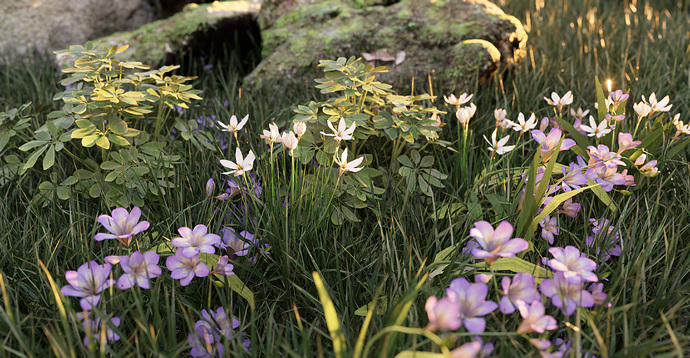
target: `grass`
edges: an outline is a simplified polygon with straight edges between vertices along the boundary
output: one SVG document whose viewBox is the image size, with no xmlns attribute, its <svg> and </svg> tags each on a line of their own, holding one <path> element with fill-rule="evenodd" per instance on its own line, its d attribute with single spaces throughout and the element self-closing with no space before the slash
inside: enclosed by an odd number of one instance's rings
<svg viewBox="0 0 690 358">
<path fill-rule="evenodd" d="M 479 216 L 493 223 L 504 219 L 516 224 L 518 216 L 514 203 L 506 201 L 504 188 L 479 175 L 490 160 L 481 136 L 493 132 L 493 109 L 505 107 L 511 120 L 519 113 L 535 112 L 538 118 L 554 114 L 541 97 L 572 90 L 576 100 L 572 106 L 594 111 L 595 75 L 630 93 L 631 102 L 653 93 L 670 96 L 673 109 L 686 123 L 690 96 L 689 1 L 557 1 L 539 4 L 522 1 L 498 2 L 507 13 L 515 14 L 529 29 L 528 57 L 514 69 L 502 69 L 492 82 L 474 87 L 477 114 L 472 118 L 468 173 L 458 174 L 458 155 L 439 148 L 428 149 L 440 171 L 449 175 L 432 200 L 422 195 L 405 195 L 403 187 L 392 187 L 357 213 L 362 222 L 339 225 L 318 222 L 329 201 L 329 187 L 298 168 L 295 200 L 302 200 L 299 212 L 285 214 L 279 192 L 289 180 L 291 164 L 280 157 L 273 172 L 268 164 L 269 151 L 257 135 L 273 121 L 285 129 L 297 104 L 324 97 L 313 88 L 296 87 L 260 94 L 241 93 L 237 66 L 217 64 L 210 75 L 195 60 L 184 64 L 182 74 L 201 74 L 194 87 L 204 89 L 204 100 L 182 115 L 189 120 L 212 114 L 227 123 L 231 114 L 249 114 L 251 120 L 239 137 L 243 152 L 252 147 L 258 156 L 254 171 L 261 180 L 264 192 L 255 212 L 259 222 L 243 222 L 241 210 L 232 220 L 221 216 L 239 202 L 207 199 L 203 187 L 209 177 L 222 182 L 216 154 L 182 141 L 169 144 L 182 159 L 171 180 L 178 188 L 141 209 L 152 227 L 137 237 L 142 251 L 177 236 L 177 227 L 204 224 L 216 232 L 231 221 L 236 228 L 250 230 L 273 248 L 253 266 L 241 261 L 235 265 L 235 273 L 253 292 L 257 309 L 251 310 L 245 299 L 229 289 L 198 278 L 185 288 L 165 275 L 152 281 L 152 290 L 133 289 L 120 294 L 106 293 L 105 311 L 123 318 L 120 327 L 112 327 L 123 339 L 108 345 L 82 347 L 83 332 L 76 322 L 65 317 L 79 309 L 75 299 L 54 294 L 65 282 L 64 273 L 86 262 L 122 252 L 113 242 L 94 242 L 93 235 L 104 230 L 95 220 L 98 215 L 112 212 L 104 203 L 78 194 L 65 201 L 54 199 L 46 207 L 30 204 L 38 186 L 49 174 L 36 169 L 0 185 L 0 289 L 3 303 L 0 312 L 0 356 L 175 356 L 189 354 L 186 338 L 202 310 L 223 306 L 243 323 L 237 332 L 245 332 L 252 343 L 250 353 L 242 351 L 240 333 L 227 343 L 226 351 L 234 355 L 277 356 L 333 356 L 333 346 L 325 312 L 311 273 L 318 271 L 337 313 L 348 350 L 353 349 L 365 319 L 354 312 L 379 296 L 388 309 L 384 316 L 374 315 L 364 335 L 368 342 L 396 319 L 406 301 L 412 304 L 403 326 L 420 328 L 429 323 L 423 306 L 428 295 L 441 295 L 452 278 L 452 266 L 413 292 L 423 272 L 441 250 L 468 241 L 468 232 Z M 690 167 L 687 150 L 661 163 L 661 176 L 640 181 L 632 194 L 610 193 L 618 209 L 614 213 L 589 193 L 577 197 L 584 210 L 573 222 L 562 221 L 558 245 L 574 244 L 590 255 L 584 241 L 590 230 L 589 218 L 608 218 L 623 234 L 627 254 L 600 264 L 599 273 L 608 273 L 605 289 L 613 306 L 599 306 L 566 319 L 554 309 L 547 311 L 559 319 L 559 328 L 549 336 L 580 341 L 583 350 L 603 357 L 688 356 L 690 308 L 690 247 L 687 238 L 690 233 Z M 35 127 L 59 104 L 51 98 L 57 90 L 55 68 L 48 59 L 36 58 L 0 72 L 0 103 L 11 109 L 32 100 Z M 526 340 L 513 334 L 521 320 L 515 315 L 506 318 L 496 311 L 488 316 L 484 341 L 494 342 L 498 356 L 524 356 L 535 353 Z M 375 341 L 369 355 L 394 354 L 404 349 L 437 350 L 424 336 L 397 334 Z M 519 150 L 503 161 L 495 178 L 505 178 L 504 168 L 527 168 L 535 144 L 529 143 L 524 156 Z M 473 205 L 480 209 L 437 220 L 433 215 L 440 207 L 457 203 Z M 360 149 L 382 163 L 389 161 L 388 144 Z M 460 93 L 464 90 L 434 78 L 434 94 Z M 457 139 L 452 113 L 441 136 L 450 142 Z M 547 246 L 535 239 L 535 249 L 524 258 L 537 263 Z M 457 253 L 451 257 L 455 268 L 464 268 L 470 258 Z M 65 158 L 58 166 L 60 176 L 75 164 Z M 228 62 L 241 63 L 232 53 Z M 459 344 L 472 338 L 460 335 Z M 632 121 L 622 127 L 631 131 Z M 499 300 L 495 291 L 488 298 Z"/>
</svg>

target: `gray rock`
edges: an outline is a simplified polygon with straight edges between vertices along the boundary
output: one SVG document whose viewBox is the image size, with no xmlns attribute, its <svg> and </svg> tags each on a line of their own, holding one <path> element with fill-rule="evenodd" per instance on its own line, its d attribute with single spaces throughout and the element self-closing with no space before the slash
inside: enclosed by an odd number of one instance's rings
<svg viewBox="0 0 690 358">
<path fill-rule="evenodd" d="M 277 80 L 300 83 L 313 83 L 315 76 L 322 76 L 317 66 L 319 60 L 353 56 L 360 57 L 379 52 L 386 61 L 378 60 L 375 64 L 388 66 L 391 72 L 381 75 L 380 80 L 390 83 L 398 82 L 409 83 L 414 75 L 418 82 L 426 82 L 428 73 L 465 89 L 472 84 L 476 78 L 490 76 L 501 63 L 510 65 L 524 57 L 527 35 L 521 23 L 514 17 L 506 14 L 497 6 L 485 0 L 319 0 L 265 0 L 259 15 L 263 40 L 263 61 L 245 80 L 245 86 L 260 87 Z M 401 52 L 405 53 L 401 63 Z"/>
<path fill-rule="evenodd" d="M 11 56 L 16 55 L 21 56 L 31 52 L 35 49 L 41 52 L 48 52 L 65 48 L 73 44 L 82 44 L 89 40 L 103 36 L 117 31 L 130 30 L 136 28 L 153 20 L 154 12 L 150 5 L 144 0 L 1 0 L 0 5 L 0 53 Z"/>
</svg>

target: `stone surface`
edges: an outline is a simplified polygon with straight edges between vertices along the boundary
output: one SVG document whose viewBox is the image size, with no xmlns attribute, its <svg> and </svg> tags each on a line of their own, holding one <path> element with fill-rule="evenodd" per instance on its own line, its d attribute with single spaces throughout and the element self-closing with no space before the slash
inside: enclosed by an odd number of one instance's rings
<svg viewBox="0 0 690 358">
<path fill-rule="evenodd" d="M 6 56 L 23 55 L 31 52 L 34 48 L 41 52 L 45 52 L 62 49 L 74 44 L 82 44 L 87 41 L 116 31 L 131 30 L 153 20 L 154 15 L 153 8 L 144 0 L 0 0 L 0 52 Z"/>
<path fill-rule="evenodd" d="M 377 61 L 376 65 L 387 65 L 391 71 L 381 75 L 381 80 L 392 83 L 399 80 L 409 83 L 413 75 L 421 82 L 425 82 L 428 74 L 456 83 L 460 87 L 466 87 L 473 83 L 476 75 L 482 77 L 490 75 L 500 63 L 512 64 L 524 57 L 527 35 L 521 24 L 515 17 L 505 14 L 499 7 L 485 0 L 325 0 L 265 0 L 259 15 L 263 40 L 263 60 L 244 82 L 246 86 L 260 87 L 269 82 L 279 80 L 313 84 L 313 77 L 322 75 L 317 66 L 319 60 L 355 56 L 382 50 L 396 58 L 401 51 L 405 51 L 405 60 L 401 63 Z"/>
<path fill-rule="evenodd" d="M 210 47 L 218 46 L 225 41 L 240 41 L 239 47 L 247 48 L 260 47 L 261 42 L 258 25 L 256 19 L 261 6 L 255 1 L 230 1 L 199 5 L 193 4 L 188 5 L 180 12 L 166 19 L 156 21 L 145 25 L 133 31 L 116 33 L 97 40 L 107 45 L 119 45 L 130 44 L 129 50 L 122 53 L 121 60 L 136 60 L 152 66 L 176 63 L 180 57 L 191 51 L 201 55 Z"/>
</svg>

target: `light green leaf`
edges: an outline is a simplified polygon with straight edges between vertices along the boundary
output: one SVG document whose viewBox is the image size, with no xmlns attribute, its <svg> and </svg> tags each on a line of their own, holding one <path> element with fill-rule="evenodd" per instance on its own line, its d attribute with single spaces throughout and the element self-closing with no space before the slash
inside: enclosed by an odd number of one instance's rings
<svg viewBox="0 0 690 358">
<path fill-rule="evenodd" d="M 516 273 L 528 273 L 532 275 L 536 278 L 537 283 L 540 283 L 542 280 L 553 277 L 553 273 L 545 269 L 518 257 L 504 257 L 506 258 L 501 258 L 494 262 L 491 266 L 494 271 L 510 271 Z M 483 263 L 478 266 L 484 266 L 487 264 Z"/>
<path fill-rule="evenodd" d="M 364 306 L 359 307 L 355 312 L 355 315 L 360 316 L 366 316 L 369 309 L 375 305 L 375 310 L 374 314 L 382 315 L 386 312 L 388 300 L 386 296 L 382 296 L 377 299 L 375 304 L 373 301 Z"/>
<path fill-rule="evenodd" d="M 313 272 L 313 276 L 315 283 L 323 308 L 326 322 L 333 344 L 333 349 L 336 357 L 339 358 L 344 357 L 346 353 L 346 343 L 343 331 L 341 330 L 338 316 L 333 303 L 323 282 L 320 276 L 317 272 Z"/>
<path fill-rule="evenodd" d="M 42 164 L 43 170 L 46 170 L 53 166 L 53 165 L 55 161 L 55 149 L 54 145 L 50 145 L 48 148 Z"/>
</svg>

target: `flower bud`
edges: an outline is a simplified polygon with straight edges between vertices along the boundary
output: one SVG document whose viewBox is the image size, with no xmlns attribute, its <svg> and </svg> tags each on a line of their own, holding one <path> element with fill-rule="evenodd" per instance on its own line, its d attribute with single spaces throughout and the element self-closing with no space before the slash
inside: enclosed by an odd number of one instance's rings
<svg viewBox="0 0 690 358">
<path fill-rule="evenodd" d="M 207 196 L 207 197 L 211 197 L 215 188 L 215 183 L 213 179 L 211 177 L 207 182 L 205 188 Z"/>
<path fill-rule="evenodd" d="M 307 128 L 306 123 L 304 122 L 296 122 L 295 124 L 294 122 L 293 129 L 294 133 L 296 134 L 298 138 L 300 137 L 306 132 Z"/>
</svg>

